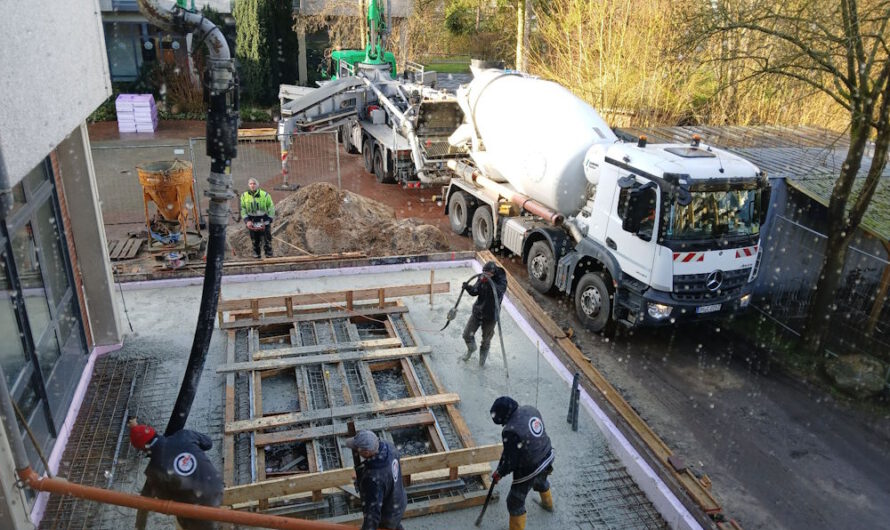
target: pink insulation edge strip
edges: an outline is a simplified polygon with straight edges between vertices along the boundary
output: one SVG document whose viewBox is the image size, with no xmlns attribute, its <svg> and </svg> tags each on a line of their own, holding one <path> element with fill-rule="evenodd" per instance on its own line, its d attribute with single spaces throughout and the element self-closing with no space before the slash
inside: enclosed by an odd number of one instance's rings
<svg viewBox="0 0 890 530">
<path fill-rule="evenodd" d="M 123 346 L 123 342 L 110 345 L 96 346 L 90 354 L 86 365 L 83 371 L 64 422 L 59 431 L 58 437 L 48 460 L 49 470 L 54 477 L 57 472 L 72 429 L 77 417 L 88 387 L 91 380 L 95 363 L 97 358 L 111 352 L 119 350 Z M 45 511 L 49 496 L 49 492 L 39 492 L 30 514 L 30 519 L 35 526 L 39 526 Z"/>
</svg>

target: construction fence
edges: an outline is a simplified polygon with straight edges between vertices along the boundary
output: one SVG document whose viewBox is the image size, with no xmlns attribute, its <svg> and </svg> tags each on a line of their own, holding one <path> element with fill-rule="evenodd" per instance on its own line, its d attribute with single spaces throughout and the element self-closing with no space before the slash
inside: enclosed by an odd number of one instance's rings
<svg viewBox="0 0 890 530">
<path fill-rule="evenodd" d="M 145 219 L 142 189 L 138 179 L 136 167 L 148 163 L 177 159 L 191 161 L 196 195 L 200 203 L 199 214 L 203 220 L 209 201 L 204 195 L 212 161 L 206 153 L 206 138 L 198 137 L 183 143 L 173 142 L 161 145 L 93 146 L 92 153 L 106 232 L 116 227 L 120 230 L 136 229 L 135 225 L 144 225 Z M 233 187 L 237 196 L 247 190 L 248 178 L 257 178 L 261 188 L 270 192 L 277 201 L 298 187 L 317 182 L 327 182 L 341 188 L 340 154 L 336 132 L 294 134 L 291 146 L 284 158 L 278 136 L 273 133 L 238 137 L 238 156 L 232 160 Z M 231 204 L 233 216 L 237 216 L 238 201 L 234 198 Z M 149 205 L 149 215 L 154 215 L 155 207 Z M 191 201 L 187 201 L 187 207 L 192 208 Z"/>
<path fill-rule="evenodd" d="M 799 336 L 802 332 L 813 298 L 828 237 L 779 214 L 770 235 L 770 240 L 765 245 L 759 281 L 761 294 L 755 304 L 761 312 L 787 330 Z M 832 329 L 826 349 L 832 355 L 867 353 L 888 360 L 886 352 L 890 351 L 890 306 L 885 295 L 879 299 L 880 285 L 890 263 L 872 252 L 851 246 L 848 251 L 841 284 L 836 294 L 837 311 L 830 324 Z"/>
</svg>

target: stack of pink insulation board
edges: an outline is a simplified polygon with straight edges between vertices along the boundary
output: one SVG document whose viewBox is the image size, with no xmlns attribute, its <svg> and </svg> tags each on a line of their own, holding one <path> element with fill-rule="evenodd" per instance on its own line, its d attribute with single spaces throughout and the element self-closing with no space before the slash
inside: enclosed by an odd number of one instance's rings
<svg viewBox="0 0 890 530">
<path fill-rule="evenodd" d="M 153 132 L 157 129 L 158 121 L 158 117 L 157 108 L 152 94 L 120 94 L 116 100 L 116 109 L 119 131 L 123 133 L 140 132 Z"/>
</svg>

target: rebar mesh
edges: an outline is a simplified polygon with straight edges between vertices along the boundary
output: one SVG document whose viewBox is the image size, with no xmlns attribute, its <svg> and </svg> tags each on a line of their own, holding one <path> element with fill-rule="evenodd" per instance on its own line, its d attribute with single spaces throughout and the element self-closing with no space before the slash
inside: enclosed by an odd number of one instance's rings
<svg viewBox="0 0 890 530">
<path fill-rule="evenodd" d="M 74 483 L 104 488 L 113 487 L 117 475 L 126 476 L 131 459 L 120 458 L 121 453 L 130 447 L 125 435 L 126 415 L 139 415 L 138 407 L 131 407 L 131 401 L 137 386 L 148 380 L 157 367 L 157 361 L 142 359 L 119 360 L 101 357 L 96 364 L 93 378 L 68 442 L 57 476 Z M 95 528 L 97 515 L 102 505 L 97 503 L 67 496 L 51 495 L 41 525 L 44 529 L 80 529 Z"/>
<path fill-rule="evenodd" d="M 567 496 L 568 512 L 577 528 L 582 529 L 610 530 L 631 529 L 668 529 L 667 524 L 626 470 L 623 464 L 611 453 L 607 453 L 586 463 L 575 459 L 571 465 L 576 469 L 575 480 L 571 487 L 572 494 Z"/>
</svg>

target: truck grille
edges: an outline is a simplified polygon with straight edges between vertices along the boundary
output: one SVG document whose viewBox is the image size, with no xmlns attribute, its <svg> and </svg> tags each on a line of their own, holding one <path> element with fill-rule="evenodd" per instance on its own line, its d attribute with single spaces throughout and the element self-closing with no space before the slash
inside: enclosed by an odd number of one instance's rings
<svg viewBox="0 0 890 530">
<path fill-rule="evenodd" d="M 717 271 L 723 274 L 722 281 L 717 289 L 713 290 L 708 287 L 709 277 L 712 273 L 708 273 L 685 275 L 674 275 L 673 280 L 673 299 L 687 301 L 700 301 L 715 300 L 738 295 L 749 278 L 751 267 L 730 271 Z"/>
</svg>

